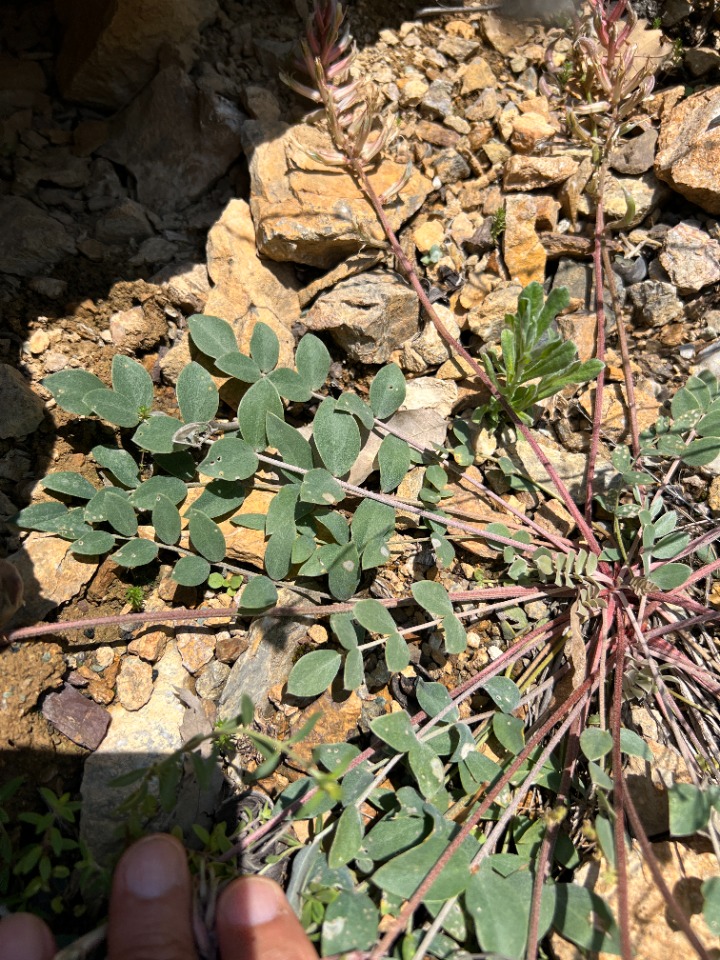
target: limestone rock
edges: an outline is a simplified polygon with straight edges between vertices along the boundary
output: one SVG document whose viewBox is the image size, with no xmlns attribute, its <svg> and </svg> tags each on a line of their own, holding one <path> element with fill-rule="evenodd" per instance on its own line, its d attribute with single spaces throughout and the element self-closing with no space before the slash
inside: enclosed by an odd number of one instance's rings
<svg viewBox="0 0 720 960">
<path fill-rule="evenodd" d="M 238 658 L 232 668 L 220 700 L 218 715 L 220 719 L 229 719 L 239 716 L 242 697 L 245 693 L 252 699 L 257 709 L 262 713 L 267 704 L 267 695 L 271 688 L 286 681 L 292 667 L 298 645 L 307 634 L 312 618 L 285 618 L 266 616 L 253 621 L 248 634 L 248 647 Z M 279 606 L 293 605 L 298 602 L 297 594 L 280 589 L 278 601 Z"/>
<path fill-rule="evenodd" d="M 441 447 L 447 435 L 448 425 L 446 419 L 437 409 L 424 409 L 399 410 L 386 423 L 409 439 L 425 445 L 436 444 Z M 356 485 L 361 485 L 373 471 L 378 469 L 377 454 L 383 437 L 376 431 L 371 431 L 359 455 L 348 474 L 347 482 Z"/>
<path fill-rule="evenodd" d="M 0 409 L 2 413 L 0 420 L 0 439 L 23 437 L 33 432 L 42 422 L 44 415 L 44 405 L 41 399 L 34 393 L 21 373 L 13 367 L 3 363 L 0 367 Z"/>
<path fill-rule="evenodd" d="M 179 48 L 187 63 L 192 54 L 192 47 L 198 38 L 200 27 L 214 18 L 217 11 L 217 0 L 153 0 L 152 4 L 141 0 L 98 0 L 89 6 L 81 0 L 57 0 L 56 9 L 65 31 L 57 66 L 57 78 L 64 98 L 116 108 L 123 107 L 150 81 L 156 70 L 159 51 L 164 44 L 172 44 Z"/>
<path fill-rule="evenodd" d="M 504 179 L 503 183 L 505 190 L 514 190 L 525 191 L 546 188 L 563 182 L 569 177 L 576 173 L 579 168 L 578 162 L 570 157 L 552 157 L 515 155 L 509 159 L 504 168 Z"/>
<path fill-rule="evenodd" d="M 684 315 L 684 305 L 677 295 L 675 285 L 655 280 L 646 280 L 640 283 L 634 284 L 628 289 L 628 296 L 634 308 L 634 319 L 647 327 L 660 326 L 677 321 Z"/>
<path fill-rule="evenodd" d="M 556 130 L 542 114 L 534 112 L 529 112 L 518 116 L 512 121 L 512 133 L 510 139 L 511 146 L 517 151 L 524 154 L 529 154 L 541 143 L 554 136 Z"/>
<path fill-rule="evenodd" d="M 49 611 L 75 597 L 95 573 L 97 565 L 93 558 L 77 558 L 70 551 L 69 541 L 33 531 L 23 543 L 22 547 L 7 559 L 17 568 L 23 580 L 25 603 L 12 622 L 13 626 L 41 622 Z"/>
<path fill-rule="evenodd" d="M 310 331 L 328 331 L 353 360 L 368 364 L 385 364 L 393 352 L 401 347 L 418 332 L 419 307 L 417 297 L 410 287 L 394 275 L 386 273 L 368 273 L 339 282 L 332 290 L 321 295 L 309 311 L 303 321 Z"/>
<path fill-rule="evenodd" d="M 720 86 L 713 86 L 680 101 L 663 117 L 655 162 L 655 174 L 689 200 L 695 203 L 708 213 L 720 214 L 720 182 L 717 173 L 720 168 L 720 126 L 709 127 L 711 123 L 720 113 Z"/>
<path fill-rule="evenodd" d="M 444 221 L 435 219 L 437 220 L 428 220 L 413 230 L 413 239 L 418 250 L 422 253 L 426 253 L 435 245 L 439 246 L 443 244 L 445 233 Z"/>
<path fill-rule="evenodd" d="M 384 238 L 375 214 L 348 174 L 312 159 L 307 150 L 328 149 L 329 143 L 321 132 L 308 126 L 293 128 L 283 123 L 265 124 L 249 120 L 242 128 L 243 144 L 250 163 L 251 189 L 250 205 L 255 226 L 257 243 L 260 254 L 279 261 L 291 261 L 327 268 L 369 244 L 384 244 Z M 416 171 L 387 212 L 392 225 L 395 230 L 417 211 L 432 188 L 429 180 Z M 403 174 L 404 166 L 385 159 L 369 178 L 380 195 L 397 182 Z"/>
<path fill-rule="evenodd" d="M 585 493 L 585 475 L 587 467 L 587 459 L 585 455 L 571 452 L 545 441 L 539 441 L 540 447 L 554 469 L 565 484 L 576 503 L 584 503 Z M 500 449 L 537 483 L 554 489 L 554 484 L 546 469 L 528 443 L 523 437 L 519 436 L 516 440 Z M 599 458 L 596 468 L 595 478 L 597 489 L 601 491 L 607 488 L 615 470 L 610 463 Z"/>
<path fill-rule="evenodd" d="M 137 711 L 148 702 L 152 692 L 153 680 L 152 676 L 153 670 L 151 664 L 135 656 L 125 656 L 122 661 L 117 681 L 117 692 L 118 700 L 127 711 Z"/>
<path fill-rule="evenodd" d="M 655 157 L 655 151 L 658 139 L 658 133 L 654 128 L 650 128 L 634 138 L 620 141 L 613 149 L 610 155 L 610 167 L 620 174 L 634 176 L 642 174 L 652 169 Z"/>
<path fill-rule="evenodd" d="M 626 193 L 631 197 L 635 205 L 634 212 L 628 223 L 629 228 L 637 226 L 667 197 L 667 189 L 651 171 L 640 177 L 607 177 L 605 192 L 605 210 L 606 222 L 610 223 L 614 220 L 623 220 L 627 214 L 628 208 Z"/>
<path fill-rule="evenodd" d="M 547 257 L 545 250 L 538 236 L 535 226 L 537 211 L 536 203 L 533 197 L 520 195 L 506 197 L 506 227 L 503 236 L 503 253 L 511 278 L 519 280 L 523 287 L 532 281 L 544 282 Z"/>
<path fill-rule="evenodd" d="M 487 61 L 482 57 L 476 57 L 466 65 L 462 73 L 462 87 L 461 92 L 463 96 L 475 93 L 486 88 L 493 88 L 495 85 L 495 77 L 493 72 Z"/>
<path fill-rule="evenodd" d="M 401 411 L 421 410 L 426 408 L 436 411 L 440 416 L 445 417 L 449 416 L 458 396 L 458 388 L 456 382 L 449 380 L 439 380 L 433 377 L 420 377 L 407 382 L 406 397 L 400 408 Z"/>
<path fill-rule="evenodd" d="M 114 344 L 128 351 L 147 351 L 156 346 L 167 332 L 167 319 L 157 311 L 150 309 L 146 310 L 141 306 L 136 306 L 112 315 L 109 321 L 109 329 Z"/>
<path fill-rule="evenodd" d="M 449 360 L 453 353 L 452 349 L 442 338 L 432 322 L 427 322 L 421 332 L 404 345 L 400 362 L 401 367 L 407 371 L 415 374 L 424 373 L 430 366 L 437 366 Z M 452 310 L 440 304 L 434 304 L 435 309 L 440 319 L 450 334 L 457 339 L 460 335 L 460 330 Z"/>
<path fill-rule="evenodd" d="M 694 221 L 683 221 L 668 231 L 660 257 L 660 262 L 681 293 L 688 294 L 699 292 L 703 288 L 720 280 L 720 243 L 712 238 Z"/>
<path fill-rule="evenodd" d="M 126 167 L 136 180 L 137 199 L 159 215 L 181 209 L 205 193 L 241 154 L 240 128 L 245 116 L 232 103 L 209 88 L 195 83 L 181 65 L 172 63 L 162 69 L 129 107 L 113 121 L 110 140 L 100 150 L 103 156 Z"/>
<path fill-rule="evenodd" d="M 196 681 L 196 692 L 202 699 L 216 701 L 218 700 L 231 671 L 230 665 L 217 660 L 213 660 L 205 666 Z"/>
<path fill-rule="evenodd" d="M 513 314 L 517 311 L 518 298 L 522 290 L 522 284 L 516 280 L 503 282 L 486 296 L 479 304 L 471 308 L 468 317 L 468 328 L 486 343 L 498 343 L 501 332 L 505 325 L 505 314 Z"/>
<path fill-rule="evenodd" d="M 603 435 L 615 443 L 628 442 L 630 430 L 624 386 L 618 383 L 606 384 L 603 394 Z M 656 424 L 661 404 L 650 391 L 639 386 L 635 391 L 638 425 L 641 432 Z M 591 419 L 594 407 L 595 386 L 585 387 L 578 401 Z"/>
<path fill-rule="evenodd" d="M 257 530 L 236 526 L 227 520 L 221 522 L 220 526 L 226 538 L 227 551 L 226 556 L 230 559 L 262 569 L 264 560 L 266 545 L 266 538 L 263 530 Z M 246 513 L 257 513 L 266 515 L 274 494 L 268 491 L 258 490 L 251 490 L 235 516 L 240 516 Z"/>
<path fill-rule="evenodd" d="M 164 268 L 151 278 L 151 282 L 162 285 L 162 291 L 172 305 L 189 313 L 202 313 L 204 309 L 209 293 L 209 282 L 207 270 L 205 263 L 186 262 L 179 264 L 173 264 Z"/>
<path fill-rule="evenodd" d="M 0 272 L 20 276 L 35 276 L 48 270 L 64 257 L 73 255 L 76 250 L 74 241 L 60 222 L 43 211 L 29 200 L 15 196 L 0 196 L 0 220 L 2 227 L 0 234 Z"/>
<path fill-rule="evenodd" d="M 197 673 L 210 662 L 213 656 L 215 647 L 215 638 L 213 629 L 201 627 L 181 627 L 176 628 L 177 649 L 181 656 L 183 664 L 186 670 L 193 674 Z"/>
<path fill-rule="evenodd" d="M 112 208 L 97 221 L 95 229 L 96 239 L 102 243 L 110 245 L 125 245 L 133 241 L 139 242 L 152 236 L 154 232 L 143 206 L 130 198 L 126 198 Z"/>
</svg>

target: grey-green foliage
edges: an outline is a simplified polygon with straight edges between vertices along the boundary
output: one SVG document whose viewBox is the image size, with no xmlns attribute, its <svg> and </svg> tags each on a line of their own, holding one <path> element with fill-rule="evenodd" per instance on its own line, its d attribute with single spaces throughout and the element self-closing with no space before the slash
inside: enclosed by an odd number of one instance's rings
<svg viewBox="0 0 720 960">
<path fill-rule="evenodd" d="M 289 577 L 326 577 L 331 594 L 344 601 L 355 593 L 363 572 L 386 563 L 390 555 L 387 544 L 395 526 L 395 511 L 389 504 L 366 498 L 349 517 L 341 482 L 357 459 L 375 421 L 390 418 L 405 399 L 405 379 L 394 363 L 377 371 L 367 403 L 352 391 L 319 400 L 310 441 L 285 419 L 287 404 L 307 403 L 324 384 L 330 367 L 330 354 L 318 338 L 308 334 L 298 342 L 294 369 L 278 366 L 280 347 L 276 334 L 262 322 L 254 327 L 247 356 L 239 350 L 232 327 L 219 317 L 196 315 L 187 320 L 191 339 L 206 360 L 187 364 L 175 385 L 179 417 L 154 409 L 153 380 L 141 364 L 121 355 L 113 359 L 110 388 L 84 370 L 66 370 L 43 381 L 63 409 L 79 415 L 96 415 L 121 429 L 119 446 L 97 445 L 91 452 L 108 485 L 98 489 L 85 478 L 68 471 L 50 475 L 42 485 L 59 500 L 31 505 L 14 518 L 20 526 L 54 533 L 70 540 L 76 555 L 99 556 L 112 551 L 111 558 L 122 567 L 138 567 L 155 561 L 162 550 L 176 556 L 173 578 L 187 586 L 205 583 L 213 567 L 227 562 L 226 522 L 263 531 L 268 539 L 264 567 L 273 582 Z M 266 515 L 242 513 L 241 509 L 265 454 L 277 459 L 277 489 Z M 409 445 L 398 437 L 386 436 L 381 447 L 381 488 L 388 493 L 400 483 L 414 457 Z M 239 607 L 256 610 L 276 602 L 276 590 L 268 578 L 255 578 L 242 590 Z M 235 392 L 241 394 L 236 421 L 222 416 L 216 378 L 222 374 L 240 382 Z M 205 486 L 200 496 L 184 508 L 190 484 Z M 150 537 L 139 528 L 150 526 L 154 532 Z"/>
<path fill-rule="evenodd" d="M 545 300 L 542 285 L 534 281 L 521 292 L 516 313 L 506 315 L 506 325 L 501 335 L 501 351 L 487 349 L 482 358 L 488 376 L 519 417 L 530 423 L 527 413 L 534 404 L 557 393 L 569 384 L 580 384 L 595 378 L 604 367 L 600 361 L 593 359 L 582 362 L 577 358 L 577 347 L 570 341 L 563 340 L 553 325 L 556 317 L 569 304 L 569 293 L 565 287 L 554 289 Z M 492 398 L 476 411 L 472 419 L 495 426 L 505 415 L 496 398 Z"/>
</svg>

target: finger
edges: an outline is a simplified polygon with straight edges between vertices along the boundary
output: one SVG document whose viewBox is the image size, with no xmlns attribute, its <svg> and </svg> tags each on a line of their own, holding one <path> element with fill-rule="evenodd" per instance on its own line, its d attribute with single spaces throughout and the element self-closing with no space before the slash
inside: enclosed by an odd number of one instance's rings
<svg viewBox="0 0 720 960">
<path fill-rule="evenodd" d="M 191 882 L 184 849 L 178 840 L 168 835 L 156 834 L 142 839 L 127 850 L 121 859 L 115 872 L 110 900 L 108 934 L 108 960 L 196 960 L 191 924 Z"/>
<path fill-rule="evenodd" d="M 279 886 L 271 880 L 260 877 L 247 877 L 233 881 L 221 895 L 216 914 L 216 930 L 222 960 L 317 960 L 317 954 Z"/>
<path fill-rule="evenodd" d="M 0 957 L 4 960 L 51 960 L 55 952 L 54 938 L 45 923 L 33 914 L 19 913 L 7 916 L 0 921 Z"/>
</svg>

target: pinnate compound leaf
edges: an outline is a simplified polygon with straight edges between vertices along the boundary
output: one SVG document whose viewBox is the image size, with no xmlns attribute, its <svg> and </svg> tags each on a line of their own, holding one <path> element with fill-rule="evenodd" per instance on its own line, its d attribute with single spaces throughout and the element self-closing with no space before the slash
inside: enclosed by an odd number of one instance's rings
<svg viewBox="0 0 720 960">
<path fill-rule="evenodd" d="M 607 731 L 594 727 L 589 727 L 583 731 L 580 737 L 580 746 L 583 753 L 587 759 L 595 761 L 606 755 L 611 751 L 613 742 L 611 734 Z"/>
<path fill-rule="evenodd" d="M 673 837 L 691 836 L 706 827 L 709 819 L 711 807 L 711 797 L 708 790 L 697 787 L 693 784 L 677 783 L 670 787 L 668 791 L 669 807 L 669 822 L 670 832 Z"/>
<path fill-rule="evenodd" d="M 395 489 L 406 476 L 410 468 L 412 460 L 411 450 L 406 441 L 389 434 L 383 438 L 377 454 L 381 480 L 381 492 L 389 492 Z"/>
<path fill-rule="evenodd" d="M 133 440 L 140 448 L 152 453 L 161 454 L 171 454 L 176 450 L 173 438 L 175 434 L 183 425 L 178 419 L 164 414 L 152 415 L 140 425 L 133 436 Z"/>
<path fill-rule="evenodd" d="M 334 651 L 314 651 L 302 657 L 294 666 L 288 679 L 287 687 L 288 693 L 295 696 L 308 697 L 316 696 L 324 692 L 333 681 L 339 670 L 342 658 L 340 654 Z"/>
<path fill-rule="evenodd" d="M 418 741 L 407 714 L 403 711 L 382 716 L 370 721 L 370 727 L 374 735 L 400 753 L 407 753 Z"/>
<path fill-rule="evenodd" d="M 152 510 L 152 524 L 159 539 L 166 544 L 173 545 L 177 543 L 181 534 L 181 520 L 179 512 L 174 503 L 166 496 L 162 494 L 157 494 Z"/>
<path fill-rule="evenodd" d="M 100 379 L 86 370 L 64 370 L 47 376 L 41 383 L 48 390 L 61 408 L 67 412 L 79 415 L 89 416 L 93 413 L 92 408 L 85 399 L 88 393 L 106 387 Z"/>
<path fill-rule="evenodd" d="M 385 657 L 387 668 L 391 673 L 399 672 L 405 669 L 410 663 L 410 651 L 407 643 L 401 635 L 397 632 L 392 632 L 388 637 L 385 648 Z"/>
<path fill-rule="evenodd" d="M 181 371 L 177 379 L 176 390 L 178 405 L 185 423 L 202 423 L 210 421 L 214 418 L 217 412 L 219 403 L 219 394 L 211 375 L 199 364 L 193 361 L 185 366 Z"/>
<path fill-rule="evenodd" d="M 251 579 L 244 588 L 241 596 L 240 607 L 244 610 L 256 612 L 275 606 L 278 598 L 277 589 L 272 581 L 264 576 L 256 576 Z"/>
<path fill-rule="evenodd" d="M 250 343 L 250 352 L 252 359 L 256 362 L 263 373 L 267 373 L 274 369 L 279 359 L 279 341 L 277 335 L 267 324 L 260 321 L 254 325 Z"/>
<path fill-rule="evenodd" d="M 395 622 L 385 606 L 375 599 L 358 600 L 353 609 L 353 616 L 365 629 L 371 632 L 383 635 L 389 635 L 396 632 Z"/>
<path fill-rule="evenodd" d="M 667 590 L 671 591 L 680 587 L 684 584 L 692 572 L 691 567 L 685 564 L 679 563 L 669 563 L 655 569 L 648 575 L 648 580 L 654 584 L 661 590 Z"/>
<path fill-rule="evenodd" d="M 404 401 L 406 394 L 406 388 L 405 379 L 399 367 L 395 364 L 391 363 L 380 369 L 372 381 L 369 395 L 370 405 L 376 418 L 383 420 L 395 413 Z"/>
<path fill-rule="evenodd" d="M 258 459 L 251 446 L 246 441 L 228 436 L 213 443 L 206 457 L 198 467 L 198 472 L 206 476 L 229 481 L 246 479 L 254 473 L 258 466 Z"/>
<path fill-rule="evenodd" d="M 191 338 L 198 349 L 207 356 L 216 359 L 230 352 L 237 352 L 238 347 L 236 338 L 230 323 L 215 316 L 196 314 L 189 317 L 187 322 Z"/>
<path fill-rule="evenodd" d="M 210 562 L 219 562 L 223 560 L 227 549 L 224 535 L 218 525 L 205 514 L 195 508 L 189 511 L 189 529 L 190 539 L 197 552 Z"/>
<path fill-rule="evenodd" d="M 277 368 L 268 375 L 268 380 L 274 385 L 280 396 L 285 398 L 293 402 L 305 402 L 310 399 L 312 392 L 307 387 L 301 376 L 296 371 L 286 368 Z"/>
<path fill-rule="evenodd" d="M 221 371 L 245 383 L 253 383 L 260 379 L 261 375 L 260 369 L 254 360 L 241 353 L 235 348 L 215 359 L 215 366 Z"/>
<path fill-rule="evenodd" d="M 423 797 L 430 798 L 436 794 L 443 784 L 444 777 L 442 761 L 428 743 L 418 742 L 411 747 L 408 753 L 408 763 Z"/>
<path fill-rule="evenodd" d="M 326 907 L 322 930 L 321 947 L 323 956 L 337 955 L 356 950 L 363 951 L 370 949 L 377 937 L 379 919 L 378 910 L 369 896 L 363 893 L 344 891 Z"/>
<path fill-rule="evenodd" d="M 134 488 L 138 486 L 139 480 L 139 466 L 131 455 L 126 450 L 98 445 L 92 449 L 91 454 L 99 465 L 112 472 L 117 479 L 126 487 Z"/>
<path fill-rule="evenodd" d="M 300 498 L 302 502 L 307 503 L 319 504 L 323 506 L 333 506 L 342 501 L 345 496 L 343 489 L 328 470 L 317 468 L 311 470 L 304 476 L 300 491 Z"/>
<path fill-rule="evenodd" d="M 105 553 L 114 547 L 116 540 L 114 535 L 106 531 L 98 531 L 92 530 L 73 543 L 71 547 L 72 552 L 81 556 L 99 556 Z"/>
<path fill-rule="evenodd" d="M 519 705 L 521 698 L 521 694 L 519 689 L 515 683 L 508 677 L 499 676 L 491 678 L 483 684 L 483 688 L 490 696 L 496 705 L 505 713 L 512 713 Z"/>
<path fill-rule="evenodd" d="M 135 426 L 139 423 L 138 405 L 131 399 L 113 390 L 104 387 L 100 389 L 91 390 L 84 399 L 92 411 L 100 417 L 110 423 L 127 429 Z"/>
<path fill-rule="evenodd" d="M 201 557 L 195 556 L 184 556 L 176 563 L 170 578 L 181 585 L 191 587 L 198 586 L 206 582 L 211 570 L 210 564 L 206 560 Z"/>
<path fill-rule="evenodd" d="M 70 496 L 85 500 L 91 499 L 97 491 L 95 487 L 86 479 L 73 471 L 60 471 L 49 475 L 42 480 L 42 486 L 45 490 Z"/>
<path fill-rule="evenodd" d="M 326 397 L 319 406 L 313 424 L 313 438 L 317 449 L 326 467 L 334 477 L 342 477 L 347 474 L 357 459 L 361 448 L 361 440 L 359 428 L 354 417 L 336 411 L 336 400 Z"/>
<path fill-rule="evenodd" d="M 343 687 L 347 690 L 355 690 L 359 688 L 364 680 L 364 663 L 362 653 L 356 646 L 349 650 L 346 656 L 345 661 L 343 679 Z"/>
<path fill-rule="evenodd" d="M 328 857 L 328 865 L 333 869 L 343 866 L 355 858 L 361 846 L 363 837 L 363 823 L 361 815 L 356 807 L 350 806 L 345 809 L 340 817 L 336 826 L 334 839 Z"/>
<path fill-rule="evenodd" d="M 122 536 L 133 536 L 137 533 L 138 525 L 135 512 L 127 497 L 117 490 L 106 488 L 97 493 L 88 503 L 85 509 L 85 518 L 89 523 L 107 522 Z"/>
<path fill-rule="evenodd" d="M 266 421 L 269 414 L 275 415 L 279 419 L 283 419 L 283 405 L 277 390 L 267 379 L 261 379 L 250 386 L 240 402 L 237 413 L 241 433 L 243 437 L 255 450 L 262 450 L 267 444 Z"/>
<path fill-rule="evenodd" d="M 446 589 L 441 584 L 427 580 L 412 584 L 411 589 L 413 595 L 418 604 L 435 617 L 444 617 L 453 614 L 453 608 Z"/>
<path fill-rule="evenodd" d="M 129 357 L 117 353 L 113 358 L 111 368 L 111 375 L 113 390 L 126 398 L 136 409 L 143 408 L 149 409 L 152 405 L 154 391 L 152 379 L 148 372 L 141 364 Z"/>
<path fill-rule="evenodd" d="M 133 568 L 144 565 L 153 561 L 157 556 L 159 548 L 157 543 L 144 539 L 137 538 L 127 542 L 109 558 L 121 567 Z"/>
</svg>

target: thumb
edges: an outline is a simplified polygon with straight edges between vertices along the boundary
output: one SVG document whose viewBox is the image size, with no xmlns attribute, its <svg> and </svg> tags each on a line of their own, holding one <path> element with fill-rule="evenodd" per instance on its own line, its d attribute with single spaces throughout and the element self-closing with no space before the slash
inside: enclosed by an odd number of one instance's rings
<svg viewBox="0 0 720 960">
<path fill-rule="evenodd" d="M 216 929 L 222 960 L 317 960 L 317 954 L 280 887 L 274 881 L 261 877 L 245 877 L 233 881 L 224 891 L 219 901 L 216 917 Z"/>
</svg>

